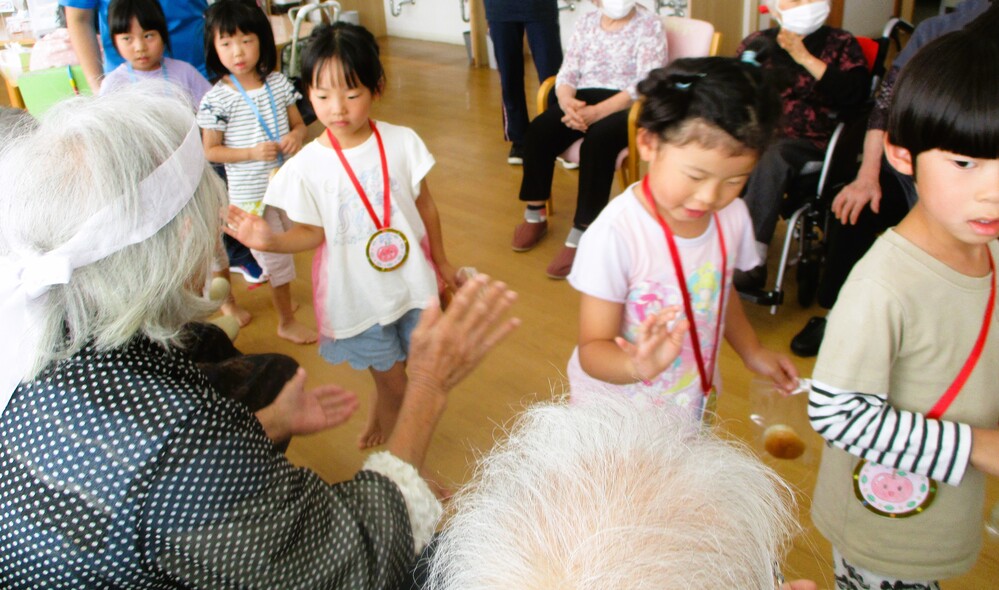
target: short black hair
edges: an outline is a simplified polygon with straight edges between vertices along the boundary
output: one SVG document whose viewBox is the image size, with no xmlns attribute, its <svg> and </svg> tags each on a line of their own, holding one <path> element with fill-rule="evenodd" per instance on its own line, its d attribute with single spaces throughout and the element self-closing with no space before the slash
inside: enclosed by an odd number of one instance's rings
<svg viewBox="0 0 999 590">
<path fill-rule="evenodd" d="M 988 35 L 968 29 L 947 34 L 922 47 L 902 69 L 895 86 L 888 119 L 887 134 L 890 142 L 909 151 L 913 160 L 922 152 L 938 149 L 970 157 L 993 159 L 999 157 L 999 98 L 999 44 L 992 30 Z"/>
<path fill-rule="evenodd" d="M 781 112 L 780 98 L 772 84 L 768 83 L 759 66 L 733 58 L 722 57 L 680 58 L 666 67 L 653 70 L 637 87 L 644 100 L 638 120 L 639 127 L 658 136 L 663 141 L 675 141 L 687 122 L 700 121 L 723 131 L 743 147 L 761 154 L 773 138 Z"/>
<path fill-rule="evenodd" d="M 349 88 L 354 88 L 359 84 L 366 87 L 374 94 L 380 94 L 384 87 L 385 75 L 383 66 L 380 60 L 380 50 L 373 34 L 362 26 L 339 21 L 329 25 L 321 25 L 314 29 L 309 38 L 307 47 L 303 53 L 302 64 L 302 76 L 306 90 L 318 84 L 318 77 L 328 63 L 335 59 L 340 61 Z"/>
<path fill-rule="evenodd" d="M 222 64 L 215 49 L 214 43 L 216 34 L 233 35 L 237 30 L 247 34 L 255 34 L 259 41 L 259 58 L 256 66 L 256 70 L 262 81 L 277 67 L 277 52 L 272 29 L 268 18 L 261 8 L 252 0 L 220 0 L 208 8 L 205 14 L 205 49 L 206 67 L 213 76 L 213 81 L 221 79 L 230 72 Z"/>
<path fill-rule="evenodd" d="M 127 33 L 131 30 L 131 22 L 133 18 L 137 19 L 140 26 L 145 31 L 154 30 L 159 33 L 167 50 L 171 51 L 169 34 L 165 15 L 161 5 L 157 0 L 112 0 L 108 9 L 108 27 L 113 44 L 115 35 Z"/>
</svg>

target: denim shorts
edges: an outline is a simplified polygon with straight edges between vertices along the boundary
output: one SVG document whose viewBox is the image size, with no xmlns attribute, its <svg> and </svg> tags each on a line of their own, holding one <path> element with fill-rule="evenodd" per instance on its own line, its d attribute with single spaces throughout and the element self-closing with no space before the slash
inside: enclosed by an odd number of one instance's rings
<svg viewBox="0 0 999 590">
<path fill-rule="evenodd" d="M 422 310 L 414 309 L 407 312 L 392 324 L 386 325 L 377 324 L 354 336 L 343 339 L 320 338 L 319 352 L 321 357 L 331 364 L 349 363 L 353 369 L 362 370 L 370 368 L 379 371 L 387 371 L 396 363 L 407 359 L 411 335 L 419 320 Z"/>
</svg>

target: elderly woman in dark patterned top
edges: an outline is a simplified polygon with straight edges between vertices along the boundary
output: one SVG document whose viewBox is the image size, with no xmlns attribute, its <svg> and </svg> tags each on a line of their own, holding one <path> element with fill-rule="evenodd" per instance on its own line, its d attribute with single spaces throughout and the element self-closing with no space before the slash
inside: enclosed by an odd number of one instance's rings
<svg viewBox="0 0 999 590">
<path fill-rule="evenodd" d="M 204 160 L 199 133 L 186 102 L 162 83 L 146 82 L 99 99 L 75 99 L 54 108 L 40 126 L 0 149 L 0 319 L 5 329 L 0 354 L 0 588 L 394 588 L 407 580 L 414 558 L 431 536 L 442 507 L 417 473 L 450 391 L 517 322 L 499 319 L 515 297 L 503 285 L 478 277 L 458 293 L 447 313 L 428 309 L 413 335 L 409 387 L 386 451 L 372 455 L 353 480 L 329 486 L 308 470 L 291 465 L 271 441 L 343 422 L 357 405 L 354 394 L 331 385 L 305 390 L 305 373 L 299 369 L 271 405 L 254 415 L 246 405 L 229 398 L 195 365 L 181 335 L 187 323 L 210 313 L 218 306 L 201 295 L 219 239 L 224 187 Z"/>
<path fill-rule="evenodd" d="M 771 70 L 782 85 L 781 96 L 784 103 L 784 119 L 778 140 L 762 156 L 746 187 L 744 197 L 754 223 L 758 252 L 764 260 L 778 220 L 782 198 L 788 185 L 807 161 L 822 160 L 827 144 L 837 123 L 836 114 L 863 103 L 869 94 L 869 72 L 863 51 L 853 35 L 844 30 L 824 25 L 830 9 L 829 0 L 767 0 L 767 5 L 780 26 L 751 34 L 743 40 L 737 51 L 741 56 L 747 49 L 768 54 L 759 60 L 764 68 Z M 735 271 L 734 282 L 737 288 L 744 290 L 762 287 L 766 279 L 766 268 L 765 264 L 749 271 Z"/>
</svg>

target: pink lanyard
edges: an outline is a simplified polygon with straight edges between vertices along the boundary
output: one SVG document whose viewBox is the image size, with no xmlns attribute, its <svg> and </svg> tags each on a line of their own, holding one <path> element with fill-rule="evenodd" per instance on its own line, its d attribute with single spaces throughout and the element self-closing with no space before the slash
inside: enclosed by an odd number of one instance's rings
<svg viewBox="0 0 999 590">
<path fill-rule="evenodd" d="M 972 351 L 954 381 L 934 406 L 925 416 L 930 419 L 938 419 L 944 414 L 965 384 L 980 357 L 989 333 L 994 307 L 996 292 L 995 264 L 990 251 L 988 251 L 990 268 L 992 275 L 990 294 L 986 308 L 982 327 Z"/>
<path fill-rule="evenodd" d="M 714 352 L 710 374 L 706 369 L 700 345 L 698 333 L 690 296 L 682 264 L 672 231 L 668 225 L 659 213 L 650 189 L 648 176 L 644 176 L 642 188 L 649 207 L 662 229 L 670 252 L 677 281 L 681 291 L 686 315 L 690 324 L 689 334 L 691 338 L 693 350 L 701 381 L 701 389 L 707 397 L 712 387 L 715 368 L 717 364 L 718 352 L 720 344 L 720 328 L 723 320 L 722 316 L 725 294 L 725 285 L 727 269 L 727 251 L 723 233 L 717 214 L 712 214 L 716 227 L 722 256 L 721 273 L 721 290 L 719 294 L 718 313 L 715 333 Z"/>
<path fill-rule="evenodd" d="M 383 222 L 379 220 L 363 188 L 359 182 L 352 168 L 346 158 L 338 141 L 327 127 L 326 131 L 327 136 L 362 201 L 375 225 L 377 230 L 381 230 L 390 227 L 390 186 L 385 151 L 381 136 L 373 120 L 369 120 L 369 124 L 376 139 L 379 151 L 383 180 L 384 202 Z"/>
</svg>

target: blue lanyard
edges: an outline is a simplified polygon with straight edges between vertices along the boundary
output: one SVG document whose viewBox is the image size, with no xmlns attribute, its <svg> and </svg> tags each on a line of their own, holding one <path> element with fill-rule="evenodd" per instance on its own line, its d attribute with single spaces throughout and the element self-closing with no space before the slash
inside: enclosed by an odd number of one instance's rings
<svg viewBox="0 0 999 590">
<path fill-rule="evenodd" d="M 256 116 L 263 130 L 268 138 L 275 143 L 279 142 L 280 138 L 277 132 L 279 129 L 278 111 L 276 105 L 276 101 L 268 83 L 264 80 L 264 87 L 268 94 L 274 118 L 275 129 L 273 132 L 266 122 L 256 104 L 249 96 L 241 84 L 235 76 L 231 75 L 229 77 L 235 87 L 241 94 L 244 100 Z M 279 166 L 283 164 L 283 156 L 279 151 L 278 156 Z"/>
<path fill-rule="evenodd" d="M 126 62 L 127 69 L 131 82 L 134 83 L 139 82 L 135 74 L 133 67 L 130 62 Z M 161 70 L 163 78 L 168 81 L 167 69 L 165 61 L 161 61 Z"/>
</svg>

